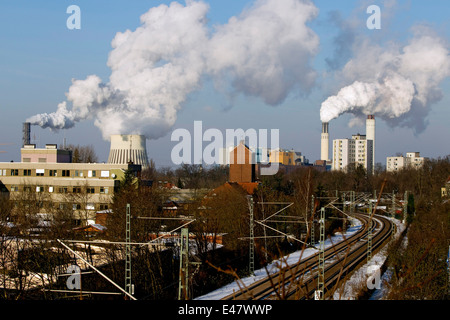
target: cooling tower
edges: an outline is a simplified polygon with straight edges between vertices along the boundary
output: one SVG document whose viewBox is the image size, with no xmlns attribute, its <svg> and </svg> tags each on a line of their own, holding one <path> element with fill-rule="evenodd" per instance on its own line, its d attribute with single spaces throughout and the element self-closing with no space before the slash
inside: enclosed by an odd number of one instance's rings
<svg viewBox="0 0 450 320">
<path fill-rule="evenodd" d="M 143 169 L 149 166 L 146 148 L 146 140 L 145 136 L 141 135 L 111 135 L 111 141 L 109 158 L 108 159 L 108 163 L 117 164 L 127 164 L 131 162 L 135 164 L 141 165 Z"/>
<path fill-rule="evenodd" d="M 366 140 L 372 140 L 372 172 L 374 171 L 375 163 L 375 119 L 374 115 L 369 115 L 367 116 L 366 125 Z"/>
<path fill-rule="evenodd" d="M 321 143 L 321 160 L 326 160 L 327 162 L 331 161 L 329 159 L 329 137 L 328 126 L 328 122 L 323 122 L 322 124 Z"/>
</svg>

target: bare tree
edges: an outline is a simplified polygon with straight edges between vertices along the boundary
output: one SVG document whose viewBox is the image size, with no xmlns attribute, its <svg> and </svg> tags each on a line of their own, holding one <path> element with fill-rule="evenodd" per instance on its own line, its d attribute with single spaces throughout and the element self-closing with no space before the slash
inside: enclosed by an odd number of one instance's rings
<svg viewBox="0 0 450 320">
<path fill-rule="evenodd" d="M 98 158 L 92 145 L 84 146 L 68 144 L 67 149 L 72 150 L 72 162 L 75 163 L 94 163 L 98 162 Z"/>
</svg>

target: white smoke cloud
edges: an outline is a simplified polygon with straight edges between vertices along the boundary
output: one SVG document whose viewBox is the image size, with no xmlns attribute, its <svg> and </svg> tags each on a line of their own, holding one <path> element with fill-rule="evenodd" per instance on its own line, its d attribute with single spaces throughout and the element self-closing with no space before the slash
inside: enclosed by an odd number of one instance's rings
<svg viewBox="0 0 450 320">
<path fill-rule="evenodd" d="M 169 6 L 163 5 L 151 9 L 141 17 L 141 26 L 134 31 L 119 32 L 111 42 L 113 50 L 109 54 L 108 65 L 111 69 L 110 83 L 105 84 L 95 75 L 89 76 L 84 80 L 74 80 L 67 94 L 67 101 L 71 103 L 72 109 L 68 110 L 68 103 L 63 102 L 54 113 L 36 115 L 26 120 L 34 124 L 53 129 L 64 129 L 73 127 L 76 122 L 86 119 L 94 118 L 94 124 L 99 127 L 105 140 L 109 139 L 111 134 L 143 134 L 150 138 L 158 138 L 164 135 L 175 122 L 177 112 L 188 93 L 198 87 L 204 63 L 200 49 L 207 39 L 205 17 L 209 7 L 203 2 L 189 2 L 185 7 L 178 3 L 173 3 Z"/>
<path fill-rule="evenodd" d="M 106 140 L 113 134 L 142 134 L 151 140 L 165 135 L 172 127 L 189 93 L 200 88 L 202 79 L 206 75 L 218 79 L 230 81 L 235 92 L 261 97 L 267 104 L 278 105 L 293 91 L 308 92 L 314 83 L 316 74 L 310 66 L 310 60 L 316 53 L 319 43 L 318 36 L 305 24 L 317 15 L 317 8 L 308 0 L 257 0 L 254 5 L 237 17 L 232 17 L 227 24 L 219 26 L 212 32 L 208 28 L 206 15 L 210 7 L 203 2 L 189 1 L 184 5 L 175 2 L 152 8 L 141 16 L 141 24 L 136 30 L 117 33 L 111 43 L 112 47 L 107 63 L 111 70 L 109 82 L 104 84 L 99 77 L 92 75 L 83 80 L 74 80 L 66 95 L 67 101 L 62 102 L 54 113 L 36 115 L 26 120 L 33 124 L 54 130 L 72 128 L 76 122 L 92 118 Z"/>
<path fill-rule="evenodd" d="M 328 122 L 333 119 L 344 113 L 361 113 L 366 115 L 373 114 L 386 118 L 396 118 L 411 110 L 411 103 L 415 93 L 415 88 L 413 82 L 396 74 L 386 77 L 379 82 L 368 83 L 364 82 L 356 81 L 352 84 L 341 89 L 336 96 L 330 97 L 323 102 L 320 113 L 322 122 Z"/>
<path fill-rule="evenodd" d="M 207 49 L 207 59 L 209 72 L 217 76 L 231 77 L 233 89 L 248 95 L 261 97 L 268 105 L 275 105 L 282 103 L 291 91 L 298 89 L 302 92 L 308 92 L 312 87 L 316 79 L 316 73 L 310 65 L 310 60 L 317 54 L 319 43 L 319 38 L 306 24 L 317 16 L 319 10 L 309 1 L 286 0 L 282 1 L 258 1 L 253 6 L 238 17 L 232 17 L 226 25 L 218 26 Z"/>
<path fill-rule="evenodd" d="M 320 116 L 322 122 L 328 122 L 345 113 L 350 113 L 358 117 L 370 114 L 380 117 L 393 126 L 407 126 L 413 128 L 418 134 L 426 128 L 426 117 L 432 105 L 441 99 L 442 95 L 439 85 L 446 78 L 450 76 L 450 59 L 448 47 L 448 43 L 425 27 L 416 27 L 409 43 L 404 46 L 392 45 L 383 48 L 365 41 L 360 44 L 354 56 L 344 67 L 339 76 L 352 84 L 342 87 L 336 95 L 328 97 L 321 105 Z"/>
</svg>

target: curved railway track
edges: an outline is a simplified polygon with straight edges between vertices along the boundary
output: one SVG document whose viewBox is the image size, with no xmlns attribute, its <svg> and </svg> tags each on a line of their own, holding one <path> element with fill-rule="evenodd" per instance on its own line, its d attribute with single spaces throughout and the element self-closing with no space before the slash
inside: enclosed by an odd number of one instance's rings
<svg viewBox="0 0 450 320">
<path fill-rule="evenodd" d="M 295 264 L 281 269 L 276 273 L 256 282 L 240 291 L 225 297 L 221 300 L 253 300 L 276 299 L 286 299 L 293 300 L 310 299 L 314 296 L 314 292 L 317 288 L 317 281 L 318 253 L 315 254 L 301 260 Z M 362 227 L 356 232 L 348 238 L 325 249 L 324 286 L 325 298 L 329 295 L 335 285 L 357 266 L 367 258 L 367 245 L 368 225 L 369 217 L 365 214 L 358 213 L 354 216 L 362 222 Z M 388 219 L 382 216 L 374 216 L 372 220 L 372 252 L 381 246 L 390 235 L 392 230 L 392 222 Z"/>
</svg>

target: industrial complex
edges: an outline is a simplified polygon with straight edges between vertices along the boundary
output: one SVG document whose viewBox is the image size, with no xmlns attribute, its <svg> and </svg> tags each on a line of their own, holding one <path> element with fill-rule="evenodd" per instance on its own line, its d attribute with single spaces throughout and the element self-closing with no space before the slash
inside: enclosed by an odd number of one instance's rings
<svg viewBox="0 0 450 320">
<path fill-rule="evenodd" d="M 94 223 L 97 211 L 110 209 L 113 194 L 127 170 L 131 171 L 136 177 L 149 166 L 145 135 L 111 135 L 110 154 L 106 163 L 72 163 L 72 150 L 60 148 L 55 144 L 47 144 L 42 149 L 30 143 L 30 123 L 23 123 L 23 143 L 20 162 L 0 162 L 0 189 L 3 195 L 7 195 L 11 200 L 18 199 L 24 191 L 32 191 L 38 194 L 37 201 L 43 214 L 51 208 L 73 208 L 76 224 Z M 221 164 L 229 167 L 229 182 L 252 183 L 259 179 L 261 168 L 268 164 L 260 159 L 269 159 L 269 163 L 277 163 L 280 169 L 287 173 L 299 167 L 312 167 L 320 171 L 337 170 L 347 170 L 348 166 L 361 165 L 369 173 L 373 173 L 375 162 L 375 117 L 369 114 L 366 121 L 366 134 L 355 134 L 350 138 L 340 138 L 332 140 L 330 160 L 330 136 L 328 123 L 322 123 L 320 159 L 312 163 L 299 151 L 278 148 L 273 150 L 249 147 L 242 142 L 236 147 L 231 147 L 221 150 Z M 408 152 L 405 156 L 387 157 L 386 171 L 397 171 L 404 167 L 420 168 L 425 159 L 417 152 Z M 76 203 L 77 194 L 85 194 L 83 206 Z M 238 163 L 236 156 L 241 151 L 245 156 L 245 163 Z"/>
</svg>

